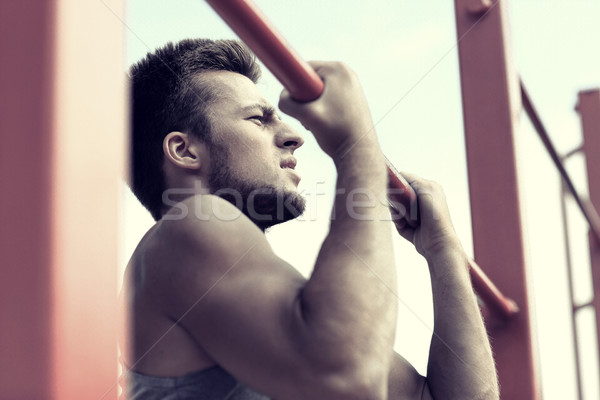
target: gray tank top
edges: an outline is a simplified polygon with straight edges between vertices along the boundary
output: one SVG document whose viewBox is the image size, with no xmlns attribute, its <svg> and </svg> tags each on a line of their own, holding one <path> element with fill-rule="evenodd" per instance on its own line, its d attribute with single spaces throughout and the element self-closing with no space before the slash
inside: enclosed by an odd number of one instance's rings
<svg viewBox="0 0 600 400">
<path fill-rule="evenodd" d="M 123 390 L 121 400 L 269 400 L 269 398 L 256 392 L 239 382 L 225 370 L 218 366 L 215 366 L 204 370 L 191 373 L 181 377 L 165 378 L 144 375 L 127 369 L 122 376 L 121 383 Z"/>
</svg>

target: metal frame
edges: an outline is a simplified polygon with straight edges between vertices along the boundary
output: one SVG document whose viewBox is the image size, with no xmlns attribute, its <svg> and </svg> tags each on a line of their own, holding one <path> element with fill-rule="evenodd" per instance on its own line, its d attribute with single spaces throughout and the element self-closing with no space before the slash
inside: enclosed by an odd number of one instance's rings
<svg viewBox="0 0 600 400">
<path fill-rule="evenodd" d="M 559 155 L 553 144 L 547 131 L 522 81 L 520 81 L 520 85 L 521 97 L 524 109 L 531 121 L 543 144 L 559 172 L 567 189 L 573 197 L 590 227 L 590 232 L 600 244 L 600 218 L 593 204 L 579 195 L 571 178 L 565 168 L 563 160 Z M 594 121 L 589 124 L 591 127 Z M 590 115 L 586 118 L 592 118 Z M 586 103 L 586 108 L 589 106 Z M 582 95 L 580 92 L 580 99 Z"/>
<path fill-rule="evenodd" d="M 520 87 L 524 109 L 561 176 L 561 209 L 565 248 L 569 298 L 572 306 L 571 318 L 573 334 L 573 346 L 576 369 L 577 399 L 583 399 L 581 359 L 581 351 L 578 340 L 578 326 L 576 318 L 578 312 L 589 307 L 593 307 L 596 317 L 596 331 L 598 336 L 597 326 L 599 322 L 600 288 L 598 284 L 600 263 L 600 218 L 594 203 L 591 199 L 586 199 L 578 193 L 572 180 L 565 167 L 566 160 L 577 153 L 596 154 L 600 149 L 600 89 L 579 92 L 576 109 L 581 115 L 584 144 L 568 152 L 561 157 L 558 153 L 522 81 Z M 566 198 L 567 194 L 571 196 L 578 206 L 589 227 L 589 244 L 593 282 L 594 298 L 589 302 L 582 304 L 577 304 L 574 295 L 573 268 L 572 263 Z M 594 157 L 586 157 L 588 173 L 588 186 L 592 192 L 592 183 L 600 170 L 600 163 L 596 162 Z M 600 200 L 600 188 L 595 188 L 595 198 Z"/>
</svg>

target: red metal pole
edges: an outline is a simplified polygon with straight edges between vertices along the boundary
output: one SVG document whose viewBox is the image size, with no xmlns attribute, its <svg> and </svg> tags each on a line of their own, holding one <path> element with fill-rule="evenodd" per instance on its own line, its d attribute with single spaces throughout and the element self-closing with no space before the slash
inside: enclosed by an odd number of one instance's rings
<svg viewBox="0 0 600 400">
<path fill-rule="evenodd" d="M 399 215 L 404 215 L 406 220 L 413 226 L 418 226 L 419 222 L 418 203 L 416 194 L 414 190 L 402 175 L 386 157 L 386 162 L 388 173 L 389 182 L 388 185 L 388 196 L 390 200 L 390 205 L 399 212 Z"/>
<path fill-rule="evenodd" d="M 455 6 L 466 146 L 468 166 L 475 259 L 483 266 L 491 280 L 519 305 L 520 312 L 504 324 L 488 326 L 497 364 L 502 398 L 514 400 L 535 400 L 540 398 L 535 351 L 535 339 L 531 325 L 527 283 L 528 277 L 524 254 L 514 137 L 518 126 L 518 118 L 521 108 L 518 76 L 511 60 L 508 40 L 507 7 L 505 0 L 486 2 L 474 0 L 455 0 Z"/>
<path fill-rule="evenodd" d="M 126 102 L 125 81 L 121 68 L 122 26 L 101 4 L 61 0 L 0 1 L 0 131 L 0 181 L 2 185 L 0 200 L 0 369 L 0 399 L 116 399 L 118 372 L 117 345 L 117 275 L 119 178 L 123 177 Z M 119 10 L 123 3 L 107 0 L 113 10 Z"/>
<path fill-rule="evenodd" d="M 595 207 L 589 201 L 585 201 L 578 193 L 573 182 L 564 165 L 563 162 L 551 140 L 550 136 L 544 126 L 522 81 L 520 82 L 521 98 L 523 103 L 523 107 L 530 119 L 549 155 L 560 173 L 564 183 L 569 190 L 584 216 L 590 227 L 590 232 L 600 244 L 600 217 Z"/>
<path fill-rule="evenodd" d="M 583 150 L 586 156 L 586 161 L 590 201 L 597 209 L 600 208 L 600 157 L 597 156 L 600 154 L 600 89 L 584 91 L 579 93 L 578 100 L 578 104 L 576 108 L 580 115 L 582 123 L 583 139 Z M 600 343 L 600 243 L 590 228 L 590 237 L 589 241 L 590 255 L 590 262 L 592 270 L 592 279 L 594 294 L 592 302 L 596 315 L 596 327 L 598 335 L 598 343 Z"/>
<path fill-rule="evenodd" d="M 300 57 L 260 10 L 252 1 L 244 0 L 206 0 L 211 6 L 231 28 L 253 51 L 256 55 L 289 91 L 293 98 L 299 101 L 313 101 L 320 96 L 324 88 L 323 82 L 310 65 Z"/>
<path fill-rule="evenodd" d="M 0 66 L 0 133 L 3 144 L 0 148 L 0 181 L 3 185 L 0 200 L 0 267 L 2 271 L 0 282 L 0 399 L 48 399 L 52 385 L 52 339 L 50 334 L 52 323 L 51 311 L 52 287 L 48 282 L 52 279 L 49 260 L 51 256 L 51 211 L 47 199 L 51 196 L 50 177 L 50 154 L 48 150 L 51 146 L 52 122 L 50 107 L 52 96 L 52 70 L 47 67 L 53 65 L 54 0 L 38 1 L 34 7 L 31 3 L 16 1 L 0 1 L 0 50 L 4 56 Z M 26 149 L 27 157 L 19 149 Z"/>
<path fill-rule="evenodd" d="M 505 320 L 514 316 L 519 312 L 519 308 L 514 301 L 504 296 L 491 280 L 475 262 L 474 260 L 469 260 L 470 273 L 472 284 L 480 298 L 488 308 L 488 311 L 500 321 L 496 322 L 505 322 Z"/>
</svg>

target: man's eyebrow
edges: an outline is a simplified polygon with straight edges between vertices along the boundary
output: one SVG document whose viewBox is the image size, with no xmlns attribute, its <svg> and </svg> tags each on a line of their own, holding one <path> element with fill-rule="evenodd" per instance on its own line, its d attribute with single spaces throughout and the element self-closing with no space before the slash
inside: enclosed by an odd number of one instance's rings
<svg viewBox="0 0 600 400">
<path fill-rule="evenodd" d="M 268 104 L 259 103 L 255 103 L 244 107 L 242 107 L 242 111 L 247 111 L 260 110 L 265 115 L 277 115 L 277 110 L 272 106 Z"/>
</svg>

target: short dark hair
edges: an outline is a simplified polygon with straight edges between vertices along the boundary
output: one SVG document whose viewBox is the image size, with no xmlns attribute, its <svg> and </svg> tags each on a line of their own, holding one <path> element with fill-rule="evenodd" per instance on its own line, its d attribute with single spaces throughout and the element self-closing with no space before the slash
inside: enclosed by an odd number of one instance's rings
<svg viewBox="0 0 600 400">
<path fill-rule="evenodd" d="M 150 212 L 155 220 L 160 220 L 164 207 L 162 197 L 166 184 L 163 168 L 163 152 L 162 145 L 164 138 L 169 132 L 176 131 L 190 133 L 210 143 L 210 124 L 207 114 L 207 109 L 214 97 L 209 83 L 197 79 L 199 73 L 210 71 L 229 71 L 242 74 L 256 83 L 260 77 L 261 72 L 254 56 L 242 43 L 232 40 L 186 39 L 175 44 L 169 43 L 152 53 L 148 53 L 145 58 L 132 66 L 130 70 L 131 90 L 131 188 L 138 199 Z"/>
</svg>

